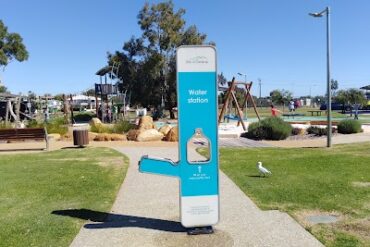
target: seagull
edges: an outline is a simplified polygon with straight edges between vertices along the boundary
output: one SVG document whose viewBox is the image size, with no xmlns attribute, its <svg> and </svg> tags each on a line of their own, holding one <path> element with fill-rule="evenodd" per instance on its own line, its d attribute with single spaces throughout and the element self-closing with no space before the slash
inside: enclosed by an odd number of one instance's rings
<svg viewBox="0 0 370 247">
<path fill-rule="evenodd" d="M 267 174 L 272 174 L 269 170 L 262 166 L 262 162 L 257 162 L 257 167 L 259 171 L 259 173 L 264 175 L 265 177 L 266 175 Z"/>
</svg>

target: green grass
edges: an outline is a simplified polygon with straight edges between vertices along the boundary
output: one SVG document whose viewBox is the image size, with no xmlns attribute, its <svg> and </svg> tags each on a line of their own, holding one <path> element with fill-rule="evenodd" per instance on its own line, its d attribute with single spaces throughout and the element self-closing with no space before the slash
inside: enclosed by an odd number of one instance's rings
<svg viewBox="0 0 370 247">
<path fill-rule="evenodd" d="M 78 232 L 85 220 L 52 214 L 53 210 L 78 209 L 84 208 L 86 209 L 105 212 L 110 210 L 116 195 L 126 173 L 128 162 L 127 158 L 116 151 L 106 148 L 87 148 L 83 149 L 73 149 L 33 154 L 24 154 L 0 155 L 0 246 L 68 246 Z"/>
<path fill-rule="evenodd" d="M 349 119 L 354 119 L 354 114 L 351 118 L 348 114 L 343 114 L 339 111 L 332 111 L 332 115 L 333 121 L 340 121 L 340 120 L 348 118 Z M 300 107 L 295 110 L 295 113 L 304 114 L 305 114 L 305 117 L 311 117 L 311 113 L 307 111 L 314 110 L 319 110 L 319 108 L 309 107 Z M 271 116 L 271 111 L 270 107 L 257 107 L 258 112 L 260 117 L 262 118 Z M 360 114 L 359 119 L 360 123 L 370 123 L 370 116 L 368 115 L 364 115 Z M 248 107 L 247 116 L 252 119 L 257 117 L 254 111 L 253 107 Z M 316 120 L 319 120 L 326 121 L 327 116 L 323 111 L 322 116 L 317 117 L 315 114 L 313 118 Z M 294 118 L 285 118 L 285 121 L 296 121 L 297 119 L 298 118 L 292 119 Z M 284 107 L 284 113 L 289 113 L 289 111 L 288 107 Z M 276 107 L 281 111 L 283 112 L 283 108 L 280 106 Z"/>
<path fill-rule="evenodd" d="M 307 226 L 307 230 L 311 232 L 327 246 L 359 246 L 363 245 L 370 246 L 370 189 L 369 185 L 370 179 L 370 143 L 364 144 L 339 145 L 329 149 L 324 148 L 304 149 L 300 148 L 284 149 L 273 148 L 251 149 L 221 149 L 220 161 L 222 170 L 262 209 L 276 209 L 288 212 L 304 225 L 300 217 L 309 211 L 336 212 L 340 215 L 342 220 L 330 226 L 322 225 Z M 266 178 L 259 178 L 256 166 L 257 161 L 262 161 L 264 166 L 271 170 L 273 176 Z"/>
</svg>

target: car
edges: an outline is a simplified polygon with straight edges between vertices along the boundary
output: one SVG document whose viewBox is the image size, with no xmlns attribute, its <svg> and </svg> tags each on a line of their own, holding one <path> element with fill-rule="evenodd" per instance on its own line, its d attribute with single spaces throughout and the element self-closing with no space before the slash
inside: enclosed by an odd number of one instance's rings
<svg viewBox="0 0 370 247">
<path fill-rule="evenodd" d="M 331 110 L 343 110 L 343 104 L 341 103 L 331 103 Z M 351 111 L 352 107 L 351 105 L 345 104 L 344 106 L 344 110 L 347 111 Z M 320 109 L 321 110 L 327 110 L 327 106 L 325 102 L 324 104 L 321 104 Z"/>
</svg>

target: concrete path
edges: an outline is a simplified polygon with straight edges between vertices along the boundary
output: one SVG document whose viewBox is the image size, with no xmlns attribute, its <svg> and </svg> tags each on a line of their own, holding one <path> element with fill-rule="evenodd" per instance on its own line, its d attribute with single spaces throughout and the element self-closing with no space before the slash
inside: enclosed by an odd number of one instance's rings
<svg viewBox="0 0 370 247">
<path fill-rule="evenodd" d="M 277 211 L 262 211 L 227 177 L 221 172 L 220 177 L 221 209 L 221 222 L 214 227 L 216 233 L 208 235 L 189 236 L 179 222 L 179 187 L 177 179 L 168 177 L 139 173 L 137 162 L 143 154 L 161 157 L 166 157 L 177 161 L 177 148 L 170 147 L 164 148 L 136 148 L 125 147 L 117 149 L 130 157 L 130 166 L 124 182 L 119 192 L 110 214 L 105 222 L 93 221 L 88 222 L 80 231 L 70 246 L 76 247 L 99 246 L 141 246 L 240 246 L 322 246 L 320 242 L 311 235 L 288 215 Z"/>
<path fill-rule="evenodd" d="M 219 143 L 218 141 L 219 147 L 245 147 L 249 148 L 260 147 L 274 147 L 273 145 L 259 141 L 257 141 L 245 138 L 239 137 L 241 138 L 219 138 Z"/>
</svg>

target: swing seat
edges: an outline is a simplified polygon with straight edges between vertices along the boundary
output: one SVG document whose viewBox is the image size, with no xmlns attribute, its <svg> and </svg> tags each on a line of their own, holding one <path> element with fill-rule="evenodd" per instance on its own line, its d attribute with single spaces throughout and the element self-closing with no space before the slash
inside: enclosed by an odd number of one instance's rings
<svg viewBox="0 0 370 247">
<path fill-rule="evenodd" d="M 239 120 L 241 119 L 237 116 L 232 114 L 228 114 L 224 116 L 224 121 L 225 119 L 232 120 Z M 245 120 L 247 120 L 247 118 L 242 119 Z"/>
</svg>

